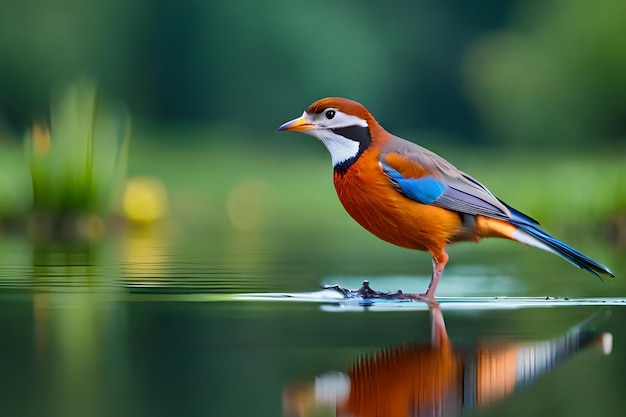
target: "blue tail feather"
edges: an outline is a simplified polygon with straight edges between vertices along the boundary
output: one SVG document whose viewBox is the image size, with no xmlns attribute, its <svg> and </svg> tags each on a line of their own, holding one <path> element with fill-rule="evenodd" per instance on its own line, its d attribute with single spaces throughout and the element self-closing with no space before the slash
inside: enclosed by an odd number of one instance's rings
<svg viewBox="0 0 626 417">
<path fill-rule="evenodd" d="M 608 268 L 597 262 L 566 244 L 549 235 L 534 224 L 530 224 L 525 222 L 521 223 L 514 222 L 518 227 L 553 250 L 557 254 L 576 266 L 597 276 L 602 280 L 601 274 L 607 274 L 614 278 L 614 275 Z"/>
</svg>

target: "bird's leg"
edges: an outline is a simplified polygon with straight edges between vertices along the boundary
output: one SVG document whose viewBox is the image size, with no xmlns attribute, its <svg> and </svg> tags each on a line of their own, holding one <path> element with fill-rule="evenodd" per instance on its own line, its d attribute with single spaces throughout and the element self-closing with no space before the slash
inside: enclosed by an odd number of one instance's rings
<svg viewBox="0 0 626 417">
<path fill-rule="evenodd" d="M 435 302 L 435 303 L 429 305 L 429 312 L 431 320 L 431 346 L 436 349 L 439 350 L 451 347 L 451 343 L 448 336 L 444 319 L 443 315 L 440 308 L 439 304 Z"/>
<path fill-rule="evenodd" d="M 438 283 L 440 278 L 447 263 L 449 258 L 447 254 L 444 249 L 441 249 L 437 252 L 431 252 L 433 261 L 433 271 L 431 279 L 426 292 L 420 295 L 426 302 L 431 301 L 435 302 L 435 294 Z"/>
</svg>

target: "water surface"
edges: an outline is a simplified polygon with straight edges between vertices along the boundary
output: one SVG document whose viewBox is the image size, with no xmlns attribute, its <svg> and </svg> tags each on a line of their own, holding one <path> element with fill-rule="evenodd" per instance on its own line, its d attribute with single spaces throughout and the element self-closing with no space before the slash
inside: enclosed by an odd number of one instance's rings
<svg viewBox="0 0 626 417">
<path fill-rule="evenodd" d="M 6 237 L 0 242 L 0 370 L 0 416 L 138 416 L 423 415 L 463 415 L 555 416 L 620 415 L 623 410 L 626 366 L 624 288 L 619 272 L 625 266 L 618 253 L 608 254 L 618 278 L 602 283 L 565 263 L 516 246 L 455 249 L 453 262 L 442 279 L 440 316 L 418 303 L 377 303 L 372 306 L 326 297 L 311 299 L 321 284 L 337 283 L 354 288 L 367 278 L 377 290 L 422 291 L 427 282 L 428 259 L 413 252 L 387 250 L 364 252 L 359 247 L 327 250 L 266 245 L 261 237 L 209 246 L 185 239 L 171 240 L 159 235 L 135 235 L 96 244 L 32 244 L 26 239 Z"/>
</svg>

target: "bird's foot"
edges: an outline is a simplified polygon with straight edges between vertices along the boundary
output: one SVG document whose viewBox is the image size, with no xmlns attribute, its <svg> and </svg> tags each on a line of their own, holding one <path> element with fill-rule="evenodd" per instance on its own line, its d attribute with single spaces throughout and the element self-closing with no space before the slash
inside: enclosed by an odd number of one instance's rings
<svg viewBox="0 0 626 417">
<path fill-rule="evenodd" d="M 347 298 L 351 298 L 352 296 L 352 291 L 348 289 L 341 287 L 337 284 L 332 284 L 334 285 L 323 285 L 321 288 L 325 290 L 329 290 L 328 289 L 337 291 L 338 292 L 342 295 Z"/>
<path fill-rule="evenodd" d="M 416 300 L 421 301 L 427 304 L 432 307 L 432 306 L 436 306 L 439 305 L 439 304 L 434 296 L 430 295 L 429 296 L 428 292 L 425 293 L 413 294 L 416 298 Z"/>
<path fill-rule="evenodd" d="M 331 289 L 337 291 L 348 299 L 354 299 L 371 300 L 375 299 L 386 300 L 401 300 L 420 301 L 425 302 L 429 305 L 436 302 L 433 297 L 430 297 L 426 294 L 415 294 L 405 293 L 400 290 L 393 292 L 384 292 L 373 290 L 370 286 L 368 280 L 364 280 L 360 288 L 356 290 L 352 290 L 341 287 L 337 284 L 333 285 L 328 285 L 321 287 L 324 289 Z"/>
</svg>

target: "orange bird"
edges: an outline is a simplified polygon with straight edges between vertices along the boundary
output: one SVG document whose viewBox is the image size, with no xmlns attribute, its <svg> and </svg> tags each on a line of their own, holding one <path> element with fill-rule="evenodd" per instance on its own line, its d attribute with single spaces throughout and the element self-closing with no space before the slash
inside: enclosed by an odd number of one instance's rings
<svg viewBox="0 0 626 417">
<path fill-rule="evenodd" d="M 437 285 L 448 259 L 445 249 L 447 244 L 463 241 L 478 241 L 483 238 L 494 237 L 510 239 L 554 253 L 580 268 L 599 276 L 603 274 L 614 276 L 609 269 L 541 230 L 537 221 L 504 203 L 479 182 L 431 151 L 393 135 L 383 129 L 366 108 L 357 102 L 343 98 L 325 98 L 312 103 L 301 116 L 280 126 L 278 131 L 299 131 L 313 136 L 320 140 L 330 152 L 334 169 L 334 183 L 339 199 L 348 213 L 363 227 L 381 239 L 402 247 L 426 251 L 432 255 L 433 271 L 427 291 L 418 297 L 433 302 Z"/>
</svg>

